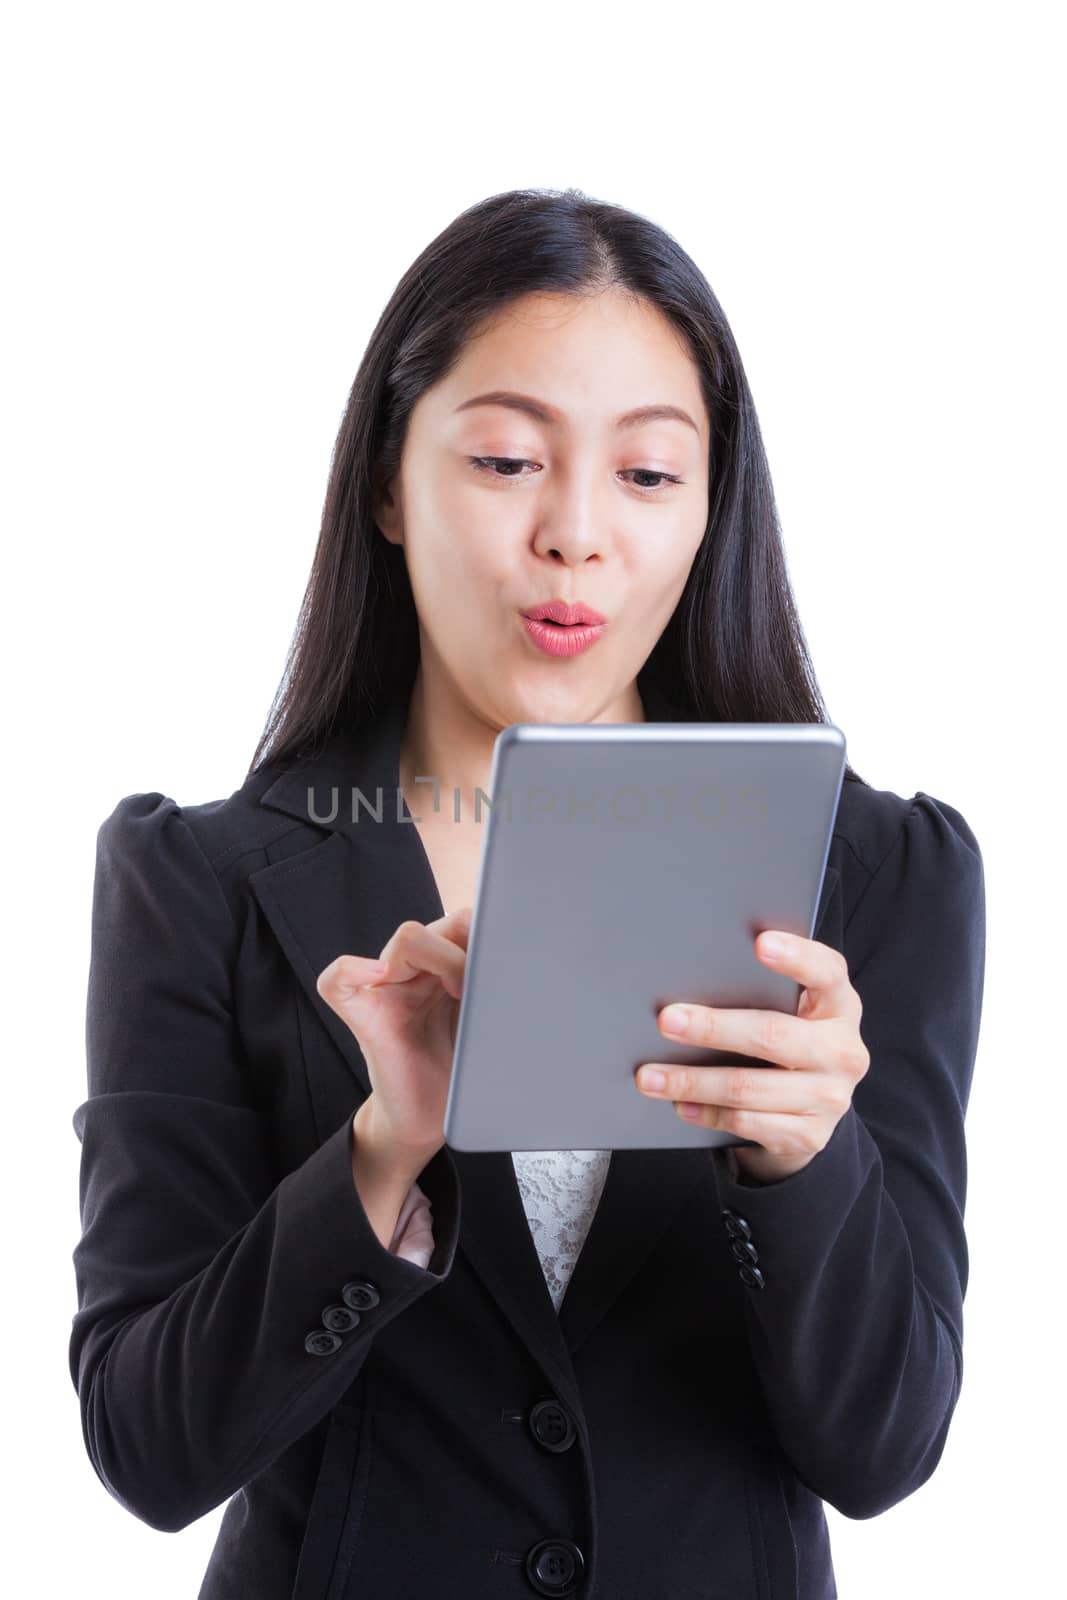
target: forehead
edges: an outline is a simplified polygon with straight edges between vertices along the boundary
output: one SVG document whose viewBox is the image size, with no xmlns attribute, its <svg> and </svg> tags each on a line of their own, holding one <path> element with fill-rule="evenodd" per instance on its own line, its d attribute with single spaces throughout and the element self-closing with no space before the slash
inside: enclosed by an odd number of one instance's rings
<svg viewBox="0 0 1067 1600">
<path fill-rule="evenodd" d="M 673 406 L 686 411 L 696 424 L 696 432 L 685 426 L 684 432 L 707 443 L 709 424 L 695 361 L 680 331 L 651 304 L 614 289 L 591 295 L 537 293 L 526 296 L 495 312 L 475 329 L 449 373 L 419 399 L 425 417 L 462 426 L 465 420 L 494 415 L 490 408 L 457 409 L 478 395 L 503 390 L 543 401 L 546 415 L 534 419 L 557 429 L 612 425 L 623 412 L 651 406 Z M 663 425 L 681 434 L 684 424 L 669 419 Z"/>
</svg>

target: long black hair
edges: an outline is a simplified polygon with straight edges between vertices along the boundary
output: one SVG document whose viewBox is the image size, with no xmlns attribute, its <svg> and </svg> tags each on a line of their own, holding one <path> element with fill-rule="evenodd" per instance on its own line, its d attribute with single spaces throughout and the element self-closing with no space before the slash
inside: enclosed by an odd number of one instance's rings
<svg viewBox="0 0 1067 1600">
<path fill-rule="evenodd" d="M 420 395 L 448 373 L 482 319 L 536 290 L 584 295 L 619 288 L 655 306 L 682 334 L 697 366 L 711 425 L 708 522 L 676 609 L 638 677 L 656 683 L 685 719 L 788 723 L 829 721 L 810 659 L 790 584 L 766 455 L 748 382 L 726 317 L 701 270 L 667 231 L 642 216 L 571 189 L 512 189 L 468 207 L 427 245 L 401 278 L 372 334 L 351 388 L 331 461 L 318 543 L 282 680 L 248 771 L 296 762 L 320 748 L 341 720 L 356 723 L 414 684 L 419 654 L 417 614 L 401 547 L 384 539 L 373 521 L 374 492 L 398 470 L 408 419 Z M 866 782 L 848 765 L 844 778 Z"/>
</svg>

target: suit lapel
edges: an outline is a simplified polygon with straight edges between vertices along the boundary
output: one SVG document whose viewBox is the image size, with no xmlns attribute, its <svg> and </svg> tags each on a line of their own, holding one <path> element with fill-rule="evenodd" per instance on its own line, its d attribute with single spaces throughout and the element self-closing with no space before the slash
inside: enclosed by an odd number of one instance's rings
<svg viewBox="0 0 1067 1600">
<path fill-rule="evenodd" d="M 321 1026 L 313 1040 L 305 1039 L 321 1138 L 332 1132 L 353 1109 L 353 1082 L 362 1099 L 372 1091 L 365 1061 L 354 1035 L 316 993 L 317 974 L 340 953 L 377 955 L 402 919 L 432 922 L 444 914 L 435 879 L 416 827 L 398 794 L 399 754 L 407 707 L 407 698 L 395 699 L 359 732 L 340 729 L 315 759 L 284 771 L 261 796 L 261 804 L 323 830 L 320 842 L 251 873 L 249 883 Z M 708 1181 L 707 1150 L 614 1150 L 599 1203 L 557 1317 L 530 1230 L 509 1152 L 461 1152 L 448 1149 L 459 1176 L 461 1199 L 459 1248 L 561 1394 L 575 1392 L 571 1358 L 633 1276 L 699 1183 Z M 648 719 L 674 720 L 679 716 L 659 694 L 643 692 Z M 828 867 L 819 912 L 820 921 L 838 874 Z"/>
</svg>

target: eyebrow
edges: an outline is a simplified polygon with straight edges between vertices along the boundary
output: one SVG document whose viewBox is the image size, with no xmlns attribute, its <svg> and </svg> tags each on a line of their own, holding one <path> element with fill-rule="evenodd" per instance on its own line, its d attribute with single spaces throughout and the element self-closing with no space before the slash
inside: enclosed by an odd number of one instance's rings
<svg viewBox="0 0 1067 1600">
<path fill-rule="evenodd" d="M 555 408 L 530 396 L 506 390 L 497 390 L 476 396 L 463 402 L 455 408 L 456 412 L 483 405 L 496 405 L 508 407 L 531 416 L 535 420 L 549 426 L 558 426 L 564 415 Z M 659 403 L 633 408 L 614 419 L 616 428 L 621 430 L 660 420 L 675 420 L 686 424 L 699 434 L 700 430 L 688 412 L 674 404 Z"/>
</svg>

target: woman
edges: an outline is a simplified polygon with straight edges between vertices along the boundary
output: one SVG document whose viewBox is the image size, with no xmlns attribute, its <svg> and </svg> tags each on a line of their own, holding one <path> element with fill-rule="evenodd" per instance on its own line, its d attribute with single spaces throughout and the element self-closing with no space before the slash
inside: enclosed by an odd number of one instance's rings
<svg viewBox="0 0 1067 1600">
<path fill-rule="evenodd" d="M 465 1154 L 445 1146 L 442 1129 L 480 839 L 476 807 L 498 731 L 516 721 L 826 720 L 791 595 L 766 460 L 743 367 L 717 299 L 680 245 L 646 219 L 569 190 L 498 194 L 462 214 L 411 266 L 379 321 L 355 381 L 334 454 L 320 539 L 284 685 L 243 786 L 223 801 L 183 807 L 157 792 L 125 797 L 99 831 L 87 1031 L 89 1096 L 73 1116 L 82 1145 L 82 1223 L 70 1358 L 91 1464 L 113 1496 L 152 1527 L 176 1532 L 229 1499 L 200 1597 L 604 1595 L 824 1600 L 836 1594 L 823 1502 L 854 1518 L 873 1517 L 921 1487 L 938 1464 L 959 1390 L 966 1276 L 964 1119 L 976 1051 L 984 971 L 984 886 L 980 849 L 959 810 L 920 791 L 908 801 L 846 771 L 813 939 L 756 940 L 754 954 L 804 986 L 796 1017 L 691 1007 L 689 1041 L 728 1046 L 788 1070 L 674 1069 L 661 1088 L 633 1087 L 748 1142 L 713 1149 Z M 525 615 L 555 603 L 590 606 L 607 620 L 596 634 Z"/>
</svg>

